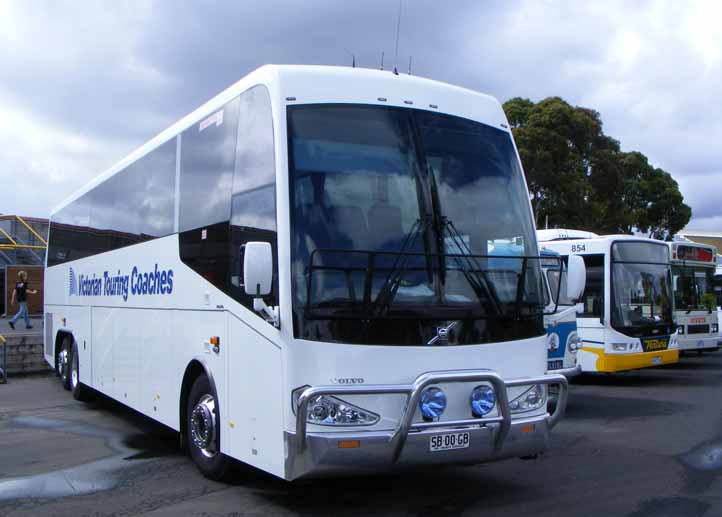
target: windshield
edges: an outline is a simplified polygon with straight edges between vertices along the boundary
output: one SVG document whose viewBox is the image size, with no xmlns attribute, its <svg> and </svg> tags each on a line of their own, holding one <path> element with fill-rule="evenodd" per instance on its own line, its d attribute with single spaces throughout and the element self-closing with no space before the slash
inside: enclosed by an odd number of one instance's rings
<svg viewBox="0 0 722 517">
<path fill-rule="evenodd" d="M 614 328 L 632 336 L 639 336 L 661 331 L 670 334 L 672 327 L 672 311 L 670 277 L 670 270 L 668 262 L 668 248 L 663 244 L 639 242 L 617 242 L 612 245 L 612 296 L 611 323 Z"/>
<path fill-rule="evenodd" d="M 672 268 L 674 292 L 675 309 L 687 311 L 696 310 L 710 310 L 714 308 L 716 304 L 712 268 L 685 266 L 675 266 Z"/>
<path fill-rule="evenodd" d="M 538 255 L 522 173 L 508 133 L 466 119 L 417 110 L 361 105 L 307 105 L 288 108 L 290 193 L 292 205 L 292 270 L 295 335 L 309 339 L 369 342 L 390 338 L 416 344 L 434 336 L 440 322 L 455 321 L 457 344 L 512 339 L 518 332 L 527 337 L 542 334 L 541 316 L 543 298 L 538 260 L 524 258 Z M 390 328 L 387 322 L 398 319 L 415 320 L 413 332 L 399 323 Z M 527 319 L 515 327 L 489 321 L 521 317 Z"/>
</svg>

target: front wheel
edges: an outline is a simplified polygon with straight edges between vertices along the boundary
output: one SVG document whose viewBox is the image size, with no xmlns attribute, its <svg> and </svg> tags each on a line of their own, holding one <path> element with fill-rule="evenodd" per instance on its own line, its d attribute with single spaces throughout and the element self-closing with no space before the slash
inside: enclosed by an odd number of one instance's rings
<svg viewBox="0 0 722 517">
<path fill-rule="evenodd" d="M 195 380 L 188 396 L 185 428 L 188 446 L 191 457 L 203 475 L 211 480 L 222 480 L 227 474 L 232 461 L 229 457 L 220 452 L 220 442 L 221 434 L 219 412 L 217 396 L 212 388 L 206 375 L 202 375 Z"/>
</svg>

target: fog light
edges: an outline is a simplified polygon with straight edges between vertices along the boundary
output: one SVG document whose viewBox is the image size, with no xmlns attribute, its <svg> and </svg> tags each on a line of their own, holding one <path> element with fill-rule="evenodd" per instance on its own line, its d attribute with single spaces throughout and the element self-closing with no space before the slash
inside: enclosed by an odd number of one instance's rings
<svg viewBox="0 0 722 517">
<path fill-rule="evenodd" d="M 434 387 L 430 387 L 423 391 L 419 400 L 419 408 L 424 418 L 429 420 L 437 418 L 443 413 L 446 408 L 447 402 L 446 396 L 440 388 Z"/>
<path fill-rule="evenodd" d="M 494 408 L 496 401 L 495 391 L 489 386 L 485 385 L 481 385 L 474 388 L 470 396 L 470 403 L 473 416 L 482 417 L 489 413 Z"/>
</svg>

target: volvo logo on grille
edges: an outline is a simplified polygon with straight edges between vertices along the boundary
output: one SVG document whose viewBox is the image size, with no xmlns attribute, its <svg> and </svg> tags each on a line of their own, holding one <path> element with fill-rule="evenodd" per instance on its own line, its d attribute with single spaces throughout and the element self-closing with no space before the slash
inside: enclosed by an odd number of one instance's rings
<svg viewBox="0 0 722 517">
<path fill-rule="evenodd" d="M 362 384 L 366 381 L 362 378 L 333 378 L 331 380 L 333 384 Z"/>
<path fill-rule="evenodd" d="M 453 330 L 455 326 L 460 322 L 454 321 L 443 327 L 437 327 L 437 335 L 427 342 L 427 345 L 443 345 L 448 344 L 449 340 L 453 337 Z"/>
</svg>

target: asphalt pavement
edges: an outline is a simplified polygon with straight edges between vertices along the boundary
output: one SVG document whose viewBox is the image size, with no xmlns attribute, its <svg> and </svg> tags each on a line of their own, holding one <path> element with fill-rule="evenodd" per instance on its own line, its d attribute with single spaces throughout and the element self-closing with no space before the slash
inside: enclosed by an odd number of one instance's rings
<svg viewBox="0 0 722 517">
<path fill-rule="evenodd" d="M 206 481 L 177 447 L 176 433 L 102 396 L 90 404 L 75 402 L 52 375 L 10 379 L 9 385 L 0 385 L 0 515 L 273 515 L 381 515 L 606 516 L 657 517 L 722 515 L 722 352 L 683 358 L 678 365 L 621 374 L 585 376 L 572 383 L 566 419 L 553 431 L 550 451 L 534 460 L 515 459 L 469 467 L 453 467 L 371 477 L 330 479 L 289 483 L 248 467 L 238 466 L 228 484 Z"/>
</svg>

